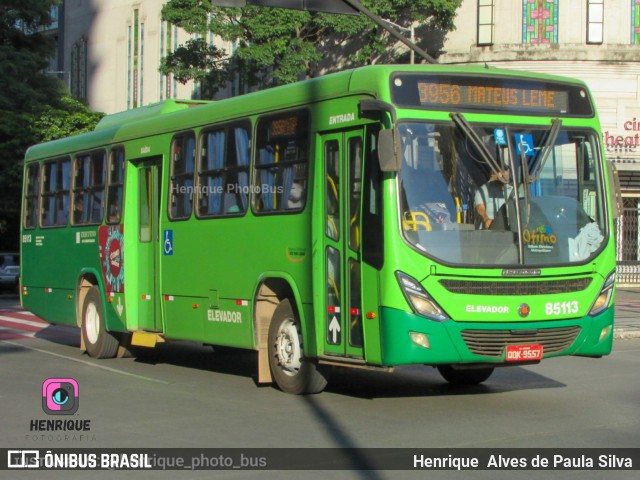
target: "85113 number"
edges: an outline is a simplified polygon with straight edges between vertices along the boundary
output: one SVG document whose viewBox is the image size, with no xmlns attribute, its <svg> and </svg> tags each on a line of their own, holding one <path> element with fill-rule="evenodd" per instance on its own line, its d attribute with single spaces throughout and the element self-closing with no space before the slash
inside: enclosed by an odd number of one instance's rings
<svg viewBox="0 0 640 480">
<path fill-rule="evenodd" d="M 564 302 L 549 302 L 545 304 L 545 313 L 548 315 L 561 315 L 574 314 L 578 313 L 579 309 L 579 305 L 578 301 L 566 301 Z"/>
</svg>

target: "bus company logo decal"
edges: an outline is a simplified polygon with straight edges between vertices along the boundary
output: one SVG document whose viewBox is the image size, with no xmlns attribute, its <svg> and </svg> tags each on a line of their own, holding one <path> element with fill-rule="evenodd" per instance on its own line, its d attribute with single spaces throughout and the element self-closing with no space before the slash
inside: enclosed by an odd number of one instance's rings
<svg viewBox="0 0 640 480">
<path fill-rule="evenodd" d="M 87 243 L 94 244 L 96 241 L 96 231 L 77 231 L 75 237 L 75 243 L 78 244 L 89 244 Z"/>
<path fill-rule="evenodd" d="M 108 291 L 119 293 L 123 293 L 124 281 L 123 254 L 123 247 L 124 243 L 123 234 L 123 225 L 116 225 L 114 226 L 101 226 L 98 233 L 100 249 L 100 256 L 103 278 Z"/>
<path fill-rule="evenodd" d="M 541 276 L 541 269 L 513 268 L 510 269 L 502 269 L 502 275 L 506 277 L 527 276 Z"/>
<path fill-rule="evenodd" d="M 530 251 L 540 253 L 548 253 L 552 251 L 557 241 L 557 236 L 552 231 L 551 227 L 540 225 L 539 227 L 531 229 L 524 229 L 522 236 L 524 242 Z"/>
<path fill-rule="evenodd" d="M 295 263 L 299 263 L 303 261 L 306 256 L 306 248 L 286 247 L 286 258 L 291 262 Z"/>
<path fill-rule="evenodd" d="M 355 119 L 355 113 L 351 112 L 337 115 L 333 115 L 329 117 L 329 124 L 331 125 L 335 125 L 354 121 Z"/>
<path fill-rule="evenodd" d="M 509 306 L 485 305 L 466 305 L 466 312 L 471 313 L 487 313 L 508 314 L 509 312 Z"/>
<path fill-rule="evenodd" d="M 530 307 L 528 304 L 524 303 L 518 307 L 518 313 L 522 318 L 526 318 L 530 313 Z"/>
</svg>

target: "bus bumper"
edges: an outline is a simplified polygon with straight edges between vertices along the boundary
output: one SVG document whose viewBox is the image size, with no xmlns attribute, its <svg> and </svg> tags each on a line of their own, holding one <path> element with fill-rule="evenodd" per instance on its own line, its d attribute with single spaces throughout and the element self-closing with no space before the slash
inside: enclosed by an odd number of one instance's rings
<svg viewBox="0 0 640 480">
<path fill-rule="evenodd" d="M 383 306 L 381 310 L 380 328 L 382 353 L 382 364 L 386 366 L 413 364 L 495 363 L 502 364 L 506 363 L 504 345 L 543 344 L 543 358 L 568 355 L 574 355 L 598 357 L 611 353 L 613 337 L 613 306 L 595 317 L 586 316 L 582 318 L 539 322 L 465 322 L 449 320 L 444 322 L 436 322 L 414 314 Z M 417 334 L 424 334 L 428 340 L 428 347 L 417 344 L 414 340 Z M 492 348 L 484 348 L 483 342 Z M 486 340 L 487 336 L 491 338 L 491 343 Z"/>
</svg>

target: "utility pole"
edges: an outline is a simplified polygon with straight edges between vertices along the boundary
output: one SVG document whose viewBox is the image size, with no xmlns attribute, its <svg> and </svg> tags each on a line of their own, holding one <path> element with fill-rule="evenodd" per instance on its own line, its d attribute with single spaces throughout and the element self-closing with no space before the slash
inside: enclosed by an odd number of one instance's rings
<svg viewBox="0 0 640 480">
<path fill-rule="evenodd" d="M 415 29 L 413 24 L 409 27 L 403 27 L 387 19 L 382 19 L 382 21 L 387 23 L 391 26 L 399 30 L 410 34 L 410 39 L 409 39 L 411 43 L 415 44 Z M 415 51 L 412 49 L 410 49 L 410 64 L 415 64 Z"/>
</svg>

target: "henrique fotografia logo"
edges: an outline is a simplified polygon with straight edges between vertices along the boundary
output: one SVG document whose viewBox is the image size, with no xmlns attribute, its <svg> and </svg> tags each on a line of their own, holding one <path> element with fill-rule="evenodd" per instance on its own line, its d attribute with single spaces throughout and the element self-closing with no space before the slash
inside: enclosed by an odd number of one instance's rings
<svg viewBox="0 0 640 480">
<path fill-rule="evenodd" d="M 78 410 L 79 404 L 79 393 L 78 384 L 74 379 L 68 378 L 51 378 L 44 381 L 42 389 L 42 408 L 45 413 L 51 415 L 69 415 L 73 414 Z"/>
</svg>

